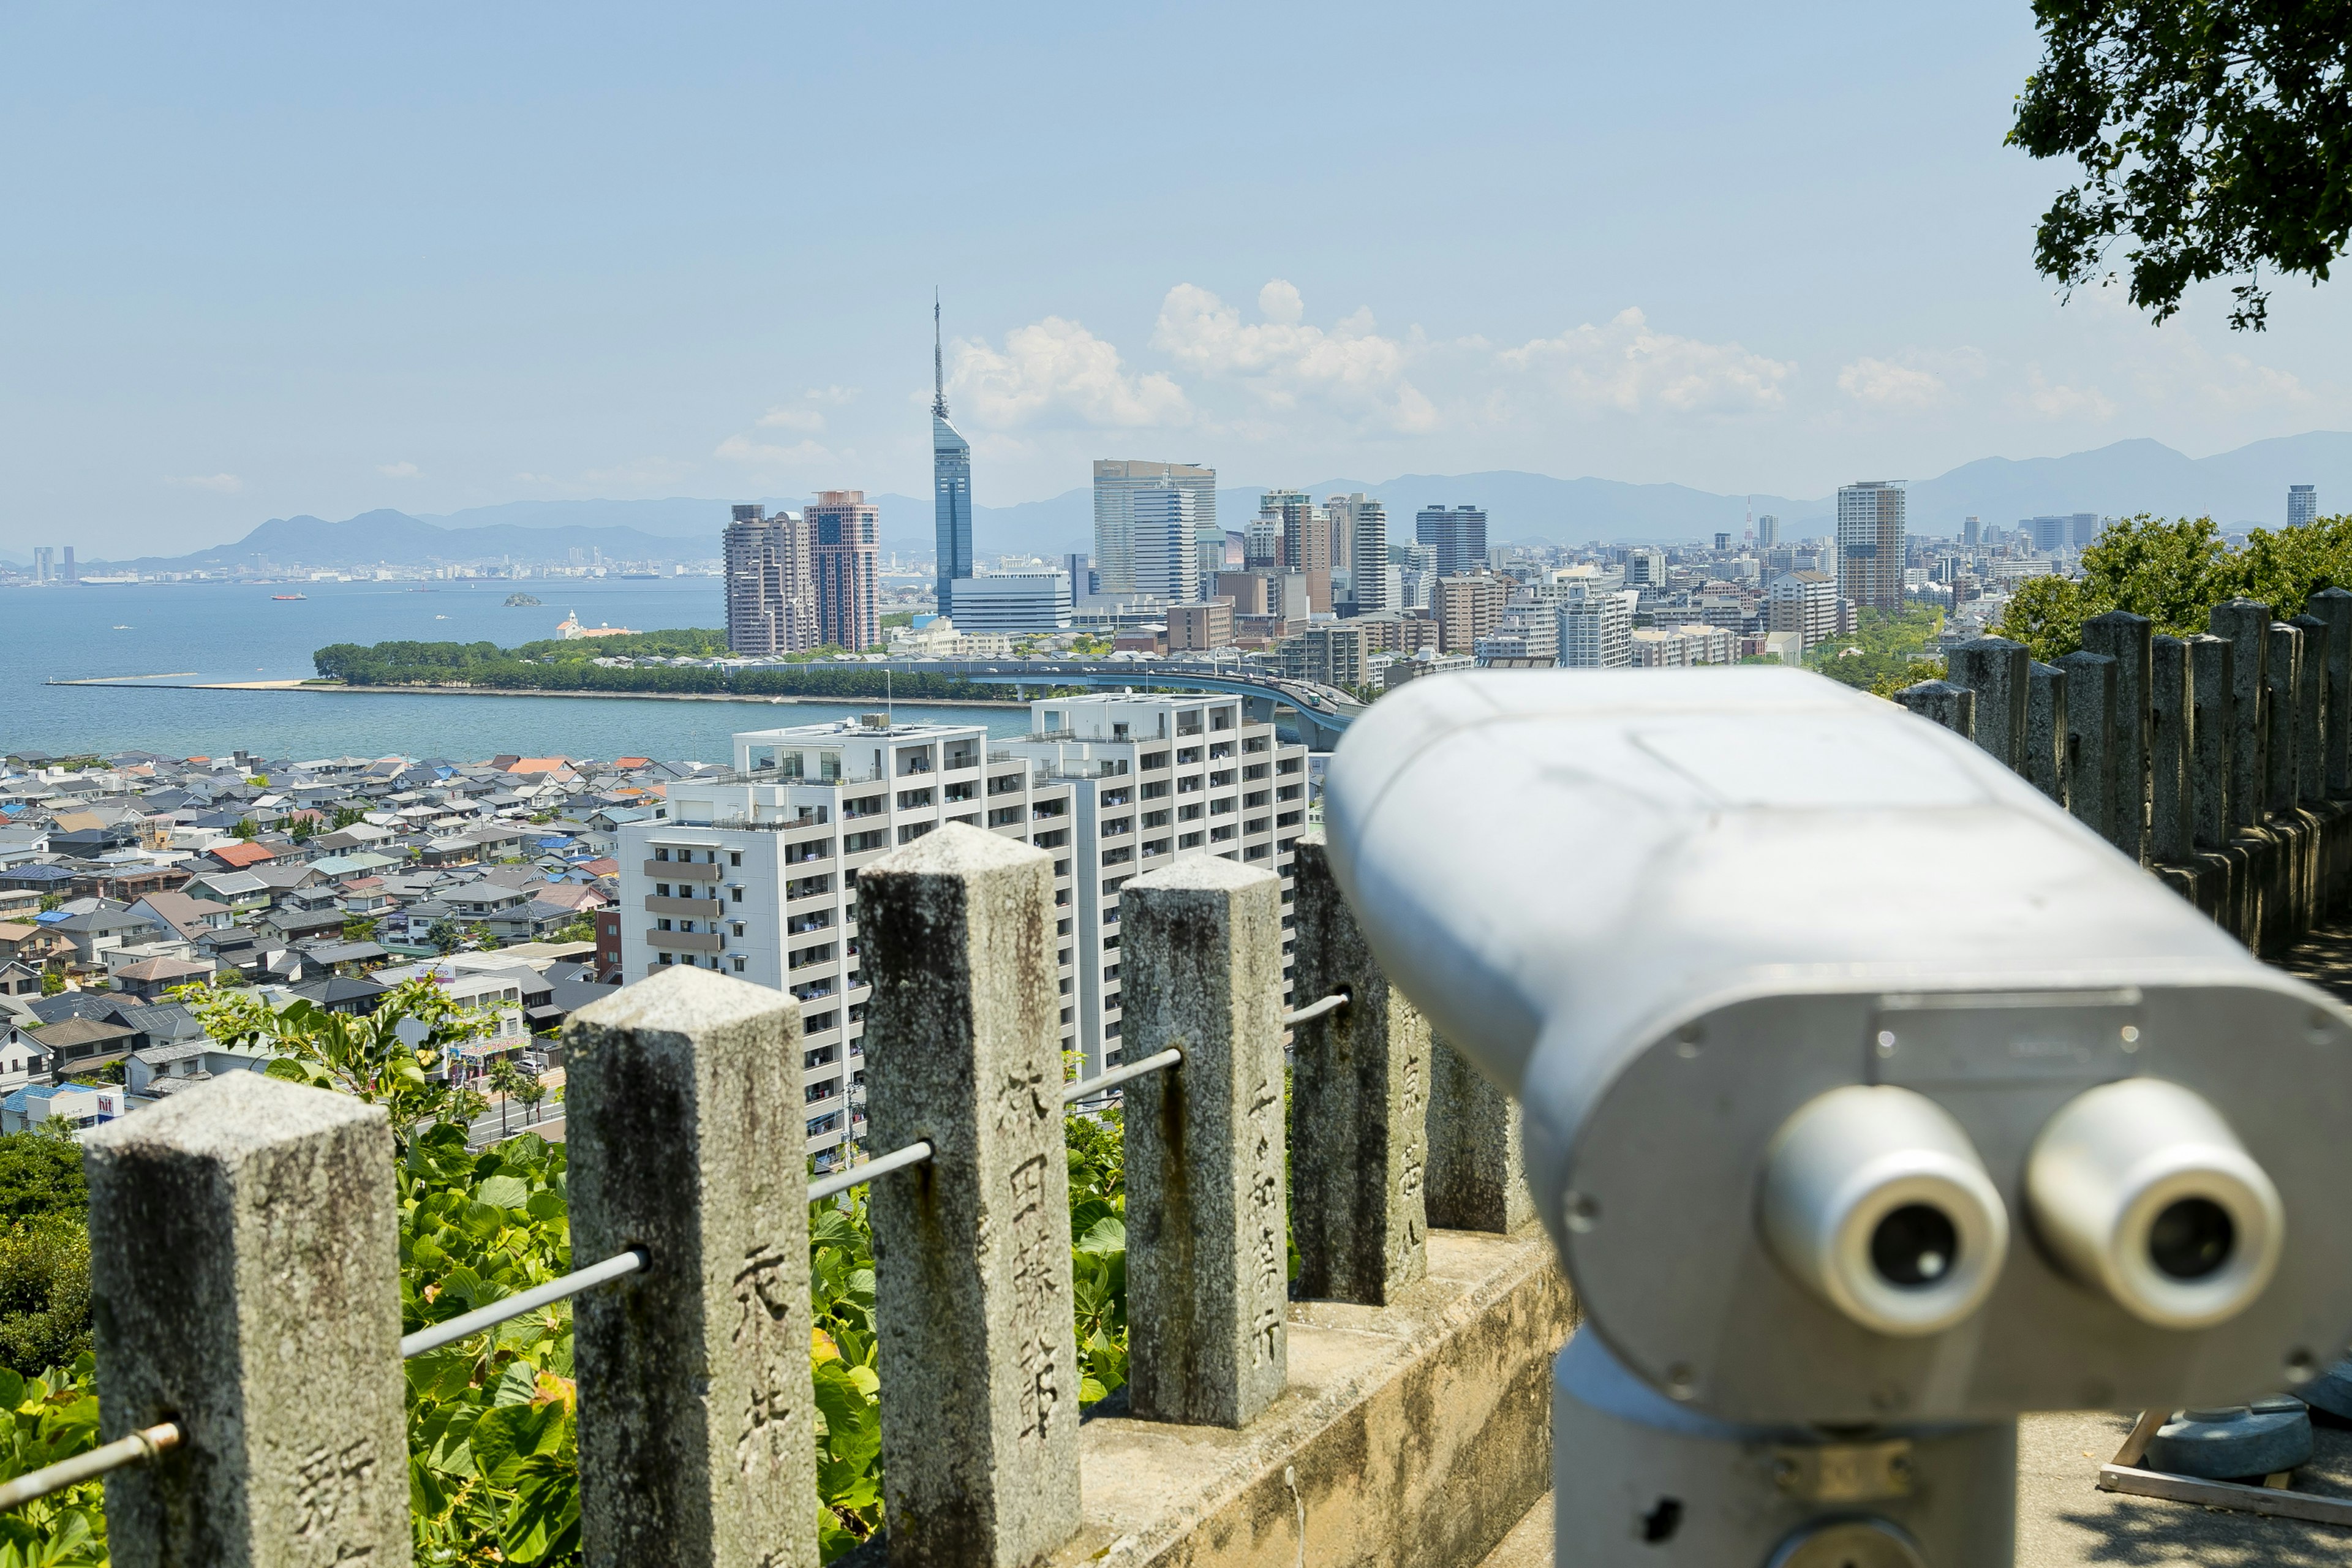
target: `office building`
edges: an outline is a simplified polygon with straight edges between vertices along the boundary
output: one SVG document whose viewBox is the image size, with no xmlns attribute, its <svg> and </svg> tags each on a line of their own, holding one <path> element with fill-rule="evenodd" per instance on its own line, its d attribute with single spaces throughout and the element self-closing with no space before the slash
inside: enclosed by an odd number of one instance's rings
<svg viewBox="0 0 2352 1568">
<path fill-rule="evenodd" d="M 1199 560 L 1195 542 L 1197 530 L 1196 492 L 1168 481 L 1133 490 L 1127 498 L 1129 520 L 1132 581 L 1128 591 L 1178 602 L 1196 601 L 1200 596 Z"/>
<path fill-rule="evenodd" d="M 62 550 L 62 561 L 61 569 L 63 580 L 68 583 L 76 583 L 79 580 L 76 555 L 76 546 L 64 546 Z"/>
<path fill-rule="evenodd" d="M 1638 548 L 1627 552 L 1624 565 L 1624 582 L 1632 587 L 1663 588 L 1667 583 L 1667 563 L 1664 552 L 1654 549 Z"/>
<path fill-rule="evenodd" d="M 819 643 L 861 652 L 882 643 L 878 605 L 878 508 L 865 501 L 862 490 L 821 491 L 803 514 L 812 532 Z"/>
<path fill-rule="evenodd" d="M 1766 588 L 1766 625 L 1769 631 L 1795 633 L 1800 640 L 1800 652 L 1839 634 L 1841 618 L 1836 581 L 1825 574 L 1810 571 L 1790 571 L 1776 575 Z"/>
<path fill-rule="evenodd" d="M 1073 608 L 1069 577 L 1057 571 L 969 577 L 957 584 L 958 610 L 952 621 L 959 631 L 967 634 L 1053 633 L 1069 627 Z"/>
<path fill-rule="evenodd" d="M 983 727 L 892 722 L 878 713 L 856 721 L 736 734 L 734 776 L 672 783 L 662 816 L 621 827 L 621 973 L 631 982 L 680 963 L 792 993 L 802 1006 L 802 1092 L 807 1149 L 822 1168 L 833 1165 L 843 1142 L 862 1132 L 865 1072 L 863 1019 L 869 993 L 858 963 L 856 874 L 865 864 L 953 820 L 1055 853 L 1056 898 L 1066 917 L 1073 882 L 1071 786 L 1023 762 L 992 757 Z M 1064 1007 L 1064 1047 L 1077 1049 L 1076 1009 Z M 1061 953 L 1066 992 L 1071 953 Z"/>
<path fill-rule="evenodd" d="M 36 584 L 45 584 L 54 580 L 53 563 L 54 556 L 53 546 L 35 546 L 33 550 L 33 562 L 34 580 Z"/>
<path fill-rule="evenodd" d="M 1731 547 L 1731 535 L 1727 531 L 1718 531 L 1714 534 L 1714 551 L 1718 554 L 1729 552 Z"/>
<path fill-rule="evenodd" d="M 1780 542 L 1780 521 L 1776 515 L 1768 514 L 1758 519 L 1756 526 L 1756 542 L 1759 548 L 1770 547 Z"/>
<path fill-rule="evenodd" d="M 1639 594 L 1629 589 L 1600 592 L 1560 605 L 1558 614 L 1559 663 L 1564 668 L 1625 668 L 1632 663 L 1633 618 Z"/>
<path fill-rule="evenodd" d="M 1243 564 L 1249 570 L 1276 570 L 1281 564 L 1282 529 L 1280 518 L 1261 513 L 1247 524 L 1244 531 Z"/>
<path fill-rule="evenodd" d="M 1330 520 L 1336 595 L 1350 615 L 1361 616 L 1393 607 L 1389 592 L 1389 548 L 1385 508 L 1381 501 L 1356 493 L 1328 498 L 1325 510 Z"/>
<path fill-rule="evenodd" d="M 2085 547 L 2095 541 L 2100 526 L 2100 519 L 2095 512 L 2035 517 L 2020 521 L 2020 531 L 2027 536 L 2035 551 L 2043 554 L 2054 555 Z"/>
<path fill-rule="evenodd" d="M 1431 548 L 1432 568 L 1441 579 L 1484 570 L 1487 564 L 1486 516 L 1482 508 L 1466 505 L 1452 508 L 1434 506 L 1421 509 L 1416 516 L 1415 542 Z"/>
<path fill-rule="evenodd" d="M 1192 496 L 1192 524 L 1202 532 L 1217 528 L 1215 469 L 1199 465 L 1135 460 L 1097 460 L 1094 464 L 1095 569 L 1098 576 L 1098 593 L 1108 595 L 1147 592 L 1139 585 L 1134 553 L 1134 498 L 1144 490 L 1170 485 Z"/>
<path fill-rule="evenodd" d="M 2315 485 L 2290 485 L 2287 506 L 2287 527 L 2298 527 L 2313 522 L 2318 516 Z M 67 554 L 68 577 L 71 574 L 71 550 Z"/>
<path fill-rule="evenodd" d="M 1331 519 L 1326 511 L 1315 506 L 1303 490 L 1267 491 L 1261 502 L 1260 520 L 1279 523 L 1278 563 L 1285 572 L 1303 574 L 1307 582 L 1310 607 L 1315 614 L 1332 611 Z"/>
<path fill-rule="evenodd" d="M 1097 592 L 1097 578 L 1090 557 L 1083 552 L 1069 552 L 1063 555 L 1063 569 L 1069 579 L 1072 597 L 1075 604 L 1091 597 Z"/>
<path fill-rule="evenodd" d="M 935 396 L 932 411 L 935 502 L 935 606 L 938 614 L 953 616 L 959 612 L 953 603 L 954 584 L 974 576 L 970 445 L 951 425 L 944 395 L 943 361 L 940 335 L 940 309 L 935 298 Z"/>
<path fill-rule="evenodd" d="M 1842 487 L 1838 493 L 1838 592 L 1858 608 L 1898 612 L 1903 608 L 1903 574 L 1906 554 L 1906 493 L 1900 481 L 1866 481 Z"/>
<path fill-rule="evenodd" d="M 1528 597 L 1507 603 L 1494 628 L 1477 642 L 1474 651 L 1482 665 L 1503 664 L 1531 668 L 1556 664 L 1558 657 L 1558 599 Z"/>
<path fill-rule="evenodd" d="M 1445 654 L 1474 654 L 1477 641 L 1495 628 L 1507 602 L 1510 585 L 1507 580 L 1486 574 L 1438 577 L 1435 585 L 1433 609 L 1439 633 L 1439 652 Z"/>
<path fill-rule="evenodd" d="M 1973 550 L 1980 547 L 1984 543 L 1982 525 L 1979 517 L 1970 514 L 1962 521 L 1962 543 L 1964 548 Z"/>
<path fill-rule="evenodd" d="M 1220 596 L 1192 604 L 1171 605 L 1166 614 L 1167 650 L 1171 655 L 1186 652 L 1202 652 L 1233 647 L 1234 600 Z"/>
<path fill-rule="evenodd" d="M 724 542 L 729 648 L 739 656 L 769 657 L 808 651 L 820 645 L 819 618 L 810 531 L 804 516 L 782 510 L 771 516 L 762 505 L 735 505 Z"/>
</svg>

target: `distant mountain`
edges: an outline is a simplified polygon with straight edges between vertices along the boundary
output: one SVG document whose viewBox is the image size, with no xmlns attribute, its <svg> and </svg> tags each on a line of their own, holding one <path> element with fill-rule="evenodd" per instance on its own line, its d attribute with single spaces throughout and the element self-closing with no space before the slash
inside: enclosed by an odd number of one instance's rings
<svg viewBox="0 0 2352 1568">
<path fill-rule="evenodd" d="M 2352 509 L 2352 432 L 2311 432 L 2194 459 L 2151 439 L 2135 439 L 2055 458 L 1983 458 L 1909 486 L 1908 518 L 1914 533 L 1953 534 L 1969 514 L 2003 527 L 2042 513 L 2210 515 L 2228 528 L 2283 524 L 2289 484 L 2316 484 L 2323 512 Z M 268 521 L 237 542 L 178 557 L 84 563 L 158 571 L 230 567 L 266 554 L 272 562 L 325 567 L 501 560 L 566 561 L 571 550 L 601 551 L 607 560 L 672 562 L 717 556 L 730 502 L 691 498 L 520 501 L 422 518 L 385 509 L 334 524 L 309 516 Z M 1778 516 L 1786 538 L 1827 531 L 1834 523 L 1835 497 L 1721 496 L 1686 487 L 1497 470 L 1460 475 L 1408 475 L 1380 482 L 1335 478 L 1302 487 L 1316 497 L 1360 491 L 1387 506 L 1392 538 L 1411 538 L 1413 513 L 1431 504 L 1484 506 L 1494 542 L 1701 540 L 1717 531 L 1739 532 L 1748 513 Z M 974 506 L 975 545 L 982 553 L 1055 554 L 1092 549 L 1092 490 L 1081 487 L 1047 499 L 1003 507 Z M 931 500 L 875 492 L 884 552 L 929 552 L 933 545 Z M 1236 531 L 1255 512 L 1263 486 L 1219 489 L 1219 522 Z M 805 497 L 764 497 L 770 509 L 805 505 Z"/>
<path fill-rule="evenodd" d="M 452 530 L 385 508 L 335 523 L 308 515 L 267 521 L 237 542 L 177 557 L 144 557 L 131 561 L 84 563 L 86 571 L 107 567 L 151 572 L 235 569 L 265 557 L 274 564 L 341 569 L 378 564 L 467 563 L 514 558 L 528 562 L 565 561 L 571 550 L 601 551 L 607 561 L 673 561 L 708 558 L 718 553 L 714 537 L 697 549 L 678 539 L 659 537 L 627 527 L 528 527 L 511 523 Z"/>
</svg>

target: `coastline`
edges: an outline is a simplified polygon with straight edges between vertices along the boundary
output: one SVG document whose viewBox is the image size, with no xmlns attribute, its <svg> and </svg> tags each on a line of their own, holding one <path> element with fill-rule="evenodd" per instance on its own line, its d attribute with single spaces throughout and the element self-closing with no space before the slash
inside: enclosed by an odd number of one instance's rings
<svg viewBox="0 0 2352 1568">
<path fill-rule="evenodd" d="M 857 707 L 872 699 L 824 696 L 749 696 L 728 693 L 685 693 L 514 689 L 428 685 L 386 685 L 355 686 L 290 680 L 251 682 L 213 682 L 158 679 L 151 677 L 50 679 L 42 684 L 63 687 L 99 687 L 152 689 L 304 692 L 342 695 L 386 694 L 527 699 L 539 698 L 614 700 L 645 700 L 795 706 Z M 888 706 L 1026 709 L 1027 701 L 999 699 L 949 699 L 908 697 L 885 699 Z"/>
</svg>

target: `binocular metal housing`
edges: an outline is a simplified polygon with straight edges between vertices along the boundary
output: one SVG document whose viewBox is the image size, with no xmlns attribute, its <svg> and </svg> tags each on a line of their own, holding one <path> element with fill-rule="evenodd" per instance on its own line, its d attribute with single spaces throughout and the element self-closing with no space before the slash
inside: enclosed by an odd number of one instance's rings
<svg viewBox="0 0 2352 1568">
<path fill-rule="evenodd" d="M 1334 865 L 1377 957 L 1444 1040 L 1522 1101 L 1530 1186 L 1595 1332 L 1626 1371 L 1680 1405 L 1727 1421 L 1876 1424 L 1996 1419 L 2035 1409 L 2210 1405 L 2296 1384 L 2352 1341 L 2352 1075 L 2347 1013 L 2322 993 L 2260 963 L 2184 900 L 1970 742 L 1880 700 L 1798 671 L 1467 673 L 1412 682 L 1354 723 L 1331 765 L 1323 799 Z"/>
</svg>

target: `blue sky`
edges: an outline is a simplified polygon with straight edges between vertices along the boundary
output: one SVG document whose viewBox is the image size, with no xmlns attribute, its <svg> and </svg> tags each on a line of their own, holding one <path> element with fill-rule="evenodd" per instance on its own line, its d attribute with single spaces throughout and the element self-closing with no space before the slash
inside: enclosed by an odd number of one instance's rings
<svg viewBox="0 0 2352 1568">
<path fill-rule="evenodd" d="M 0 548 L 78 541 L 87 555 L 211 543 L 274 514 L 446 510 L 528 498 L 786 494 L 837 486 L 925 493 L 931 287 L 945 292 L 953 409 L 975 445 L 977 499 L 1003 506 L 1081 486 L 1095 456 L 1206 460 L 1240 484 L 1506 468 L 1811 496 L 1855 477 L 1926 477 L 1977 457 L 2051 455 L 2146 435 L 2200 456 L 2268 436 L 2352 426 L 2352 391 L 2327 353 L 2352 322 L 2344 289 L 2282 286 L 2266 335 L 2230 334 L 2218 287 L 2160 331 L 2095 292 L 2063 308 L 2030 268 L 2032 225 L 2067 172 L 2001 147 L 2013 96 L 2038 55 L 2027 6 L 1124 5 L 163 7 L 19 3 L 0 13 Z"/>
</svg>

